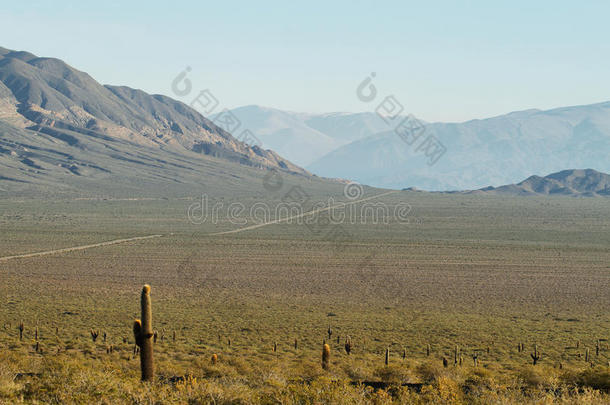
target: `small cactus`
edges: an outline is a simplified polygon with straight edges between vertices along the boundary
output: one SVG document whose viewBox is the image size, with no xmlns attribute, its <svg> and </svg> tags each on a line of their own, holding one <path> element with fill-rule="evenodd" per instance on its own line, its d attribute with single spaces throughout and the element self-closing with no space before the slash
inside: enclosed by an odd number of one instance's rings
<svg viewBox="0 0 610 405">
<path fill-rule="evenodd" d="M 277 342 L 274 342 L 273 347 L 273 352 L 276 353 L 277 351 Z"/>
<path fill-rule="evenodd" d="M 298 350 L 298 340 L 296 337 L 294 340 L 294 349 L 297 350 Z"/>
<path fill-rule="evenodd" d="M 323 346 L 322 353 L 322 368 L 325 370 L 329 370 L 330 366 L 330 362 L 331 350 L 329 345 L 325 343 Z"/>
<path fill-rule="evenodd" d="M 477 367 L 478 365 L 478 353 L 475 351 L 473 354 L 472 358 L 473 358 L 474 367 Z"/>
<path fill-rule="evenodd" d="M 211 357 L 211 362 L 213 365 L 217 364 L 218 360 L 218 356 L 217 354 L 213 354 Z"/>
<path fill-rule="evenodd" d="M 431 349 L 430 344 L 427 344 L 426 349 L 426 356 L 430 356 Z"/>
<path fill-rule="evenodd" d="M 23 322 L 20 322 L 19 326 L 18 326 L 20 338 L 20 340 L 23 340 L 23 334 L 25 327 L 24 329 L 24 325 Z"/>
<path fill-rule="evenodd" d="M 141 370 L 141 375 L 142 381 L 149 381 L 153 379 L 154 375 L 153 352 L 153 346 L 152 315 L 150 293 L 150 285 L 144 285 L 141 295 L 141 320 L 136 320 L 134 323 L 134 336 L 136 340 L 136 343 L 140 350 Z"/>
<path fill-rule="evenodd" d="M 600 342 L 598 339 L 596 342 L 596 356 L 599 356 L 600 348 Z"/>
<path fill-rule="evenodd" d="M 530 354 L 531 357 L 533 361 L 533 365 L 536 365 L 539 360 L 541 356 L 541 355 L 538 351 L 537 345 L 534 345 L 534 352 Z"/>
<path fill-rule="evenodd" d="M 332 329 L 330 325 L 329 326 L 327 331 L 328 335 L 328 340 L 330 341 L 332 334 Z"/>
<path fill-rule="evenodd" d="M 97 342 L 96 341 L 99 335 L 99 331 L 96 331 L 92 329 L 91 328 L 90 332 L 92 339 L 93 342 Z"/>
<path fill-rule="evenodd" d="M 405 360 L 407 356 L 407 352 L 405 347 L 403 350 L 402 357 L 402 359 Z"/>
<path fill-rule="evenodd" d="M 387 367 L 389 365 L 389 361 L 390 353 L 389 348 L 386 348 L 385 355 L 385 362 L 384 362 Z"/>
<path fill-rule="evenodd" d="M 345 350 L 347 355 L 350 355 L 352 347 L 351 340 L 351 339 L 348 335 L 345 342 Z"/>
<path fill-rule="evenodd" d="M 446 357 L 443 357 L 442 359 L 443 367 L 446 368 L 448 367 L 448 361 Z"/>
<path fill-rule="evenodd" d="M 589 348 L 586 348 L 585 351 L 585 362 L 589 362 L 590 358 Z"/>
<path fill-rule="evenodd" d="M 459 361 L 459 347 L 457 344 L 454 349 L 454 366 L 457 366 Z"/>
<path fill-rule="evenodd" d="M 38 329 L 38 328 L 36 325 L 35 332 L 35 341 L 38 341 L 38 332 L 39 334 Z"/>
</svg>

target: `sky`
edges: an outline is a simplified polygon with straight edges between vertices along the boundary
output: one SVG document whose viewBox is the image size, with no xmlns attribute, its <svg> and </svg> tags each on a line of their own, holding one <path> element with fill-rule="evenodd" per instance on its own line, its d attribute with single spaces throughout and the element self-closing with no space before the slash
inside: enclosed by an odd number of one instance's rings
<svg viewBox="0 0 610 405">
<path fill-rule="evenodd" d="M 58 58 L 87 73 L 103 84 L 125 85 L 190 103 L 202 90 L 207 90 L 219 101 L 219 109 L 254 104 L 293 111 L 314 113 L 373 111 L 382 98 L 393 95 L 406 111 L 426 120 L 459 122 L 533 108 L 543 109 L 610 101 L 610 23 L 610 1 L 384 1 L 379 4 L 369 1 L 215 1 L 35 1 L 5 1 L 0 8 L 0 46 Z M 372 82 L 379 96 L 368 103 L 357 97 L 357 87 L 374 72 Z M 180 96 L 172 90 L 172 81 L 189 66 L 190 93 Z"/>
</svg>

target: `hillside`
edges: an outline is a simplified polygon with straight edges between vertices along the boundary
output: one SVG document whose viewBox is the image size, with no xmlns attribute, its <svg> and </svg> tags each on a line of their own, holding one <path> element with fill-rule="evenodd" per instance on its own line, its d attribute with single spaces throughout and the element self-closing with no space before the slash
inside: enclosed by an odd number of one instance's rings
<svg viewBox="0 0 610 405">
<path fill-rule="evenodd" d="M 187 105 L 161 95 L 150 95 L 140 90 L 100 84 L 86 73 L 77 70 L 58 59 L 37 57 L 31 53 L 0 49 L 0 191 L 11 192 L 97 192 L 103 190 L 108 193 L 137 191 L 146 194 L 153 194 L 167 187 L 175 191 L 210 182 L 221 182 L 224 177 L 229 186 L 238 179 L 246 177 L 262 177 L 267 169 L 278 169 L 289 175 L 310 177 L 309 173 L 272 151 L 244 144 Z"/>
<path fill-rule="evenodd" d="M 489 194 L 516 195 L 556 195 L 579 196 L 610 196 L 610 175 L 590 169 L 584 170 L 566 170 L 548 175 L 544 177 L 536 176 L 532 176 L 519 183 L 497 187 L 488 187 L 477 191 Z"/>
</svg>

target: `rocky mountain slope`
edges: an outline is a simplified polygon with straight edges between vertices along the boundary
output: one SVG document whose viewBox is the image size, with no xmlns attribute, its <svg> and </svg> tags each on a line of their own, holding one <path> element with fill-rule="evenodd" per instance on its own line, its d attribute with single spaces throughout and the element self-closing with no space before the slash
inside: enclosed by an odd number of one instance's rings
<svg viewBox="0 0 610 405">
<path fill-rule="evenodd" d="M 162 95 L 150 95 L 140 90 L 100 84 L 86 73 L 76 70 L 59 59 L 38 57 L 29 53 L 0 48 L 0 191 L 24 189 L 33 190 L 37 185 L 58 188 L 84 186 L 95 188 L 97 184 L 129 190 L 130 185 L 142 190 L 145 185 L 154 188 L 157 181 L 173 184 L 196 182 L 208 176 L 212 171 L 243 172 L 242 167 L 250 168 L 256 172 L 275 168 L 288 174 L 310 177 L 309 173 L 272 151 L 241 142 L 187 105 Z"/>
<path fill-rule="evenodd" d="M 36 131 L 49 132 L 48 128 L 95 132 L 115 138 L 127 140 L 138 145 L 157 147 L 172 146 L 192 151 L 214 155 L 258 167 L 280 167 L 297 172 L 304 171 L 270 151 L 244 144 L 185 104 L 161 95 L 150 95 L 142 91 L 122 86 L 101 85 L 87 74 L 71 67 L 59 59 L 38 57 L 29 53 L 0 48 L 0 119 L 8 120 L 15 125 L 27 128 L 37 126 Z"/>
</svg>

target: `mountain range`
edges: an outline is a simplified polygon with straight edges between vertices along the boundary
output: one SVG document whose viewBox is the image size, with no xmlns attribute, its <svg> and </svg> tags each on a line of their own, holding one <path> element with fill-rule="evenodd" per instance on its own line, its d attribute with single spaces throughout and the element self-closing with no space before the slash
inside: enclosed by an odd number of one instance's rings
<svg viewBox="0 0 610 405">
<path fill-rule="evenodd" d="M 352 142 L 391 129 L 377 114 L 371 112 L 359 113 L 340 113 L 316 114 L 292 112 L 254 105 L 250 105 L 231 110 L 244 127 L 253 132 L 262 144 L 300 166 L 310 165 L 328 153 Z M 212 120 L 216 119 L 221 113 L 210 116 Z"/>
<path fill-rule="evenodd" d="M 514 183 L 533 174 L 542 175 L 570 168 L 591 168 L 605 172 L 610 172 L 610 102 L 589 105 L 546 110 L 527 110 L 490 118 L 459 123 L 422 123 L 426 132 L 417 143 L 409 144 L 374 113 L 349 114 L 339 113 L 316 115 L 286 112 L 262 107 L 250 106 L 234 110 L 267 147 L 279 151 L 315 174 L 327 177 L 348 179 L 373 186 L 387 188 L 401 188 L 414 187 L 426 190 L 465 190 Z M 432 166 L 422 144 L 431 135 L 446 151 Z"/>
<path fill-rule="evenodd" d="M 436 139 L 445 152 L 432 162 L 424 147 L 407 142 L 376 113 L 347 113 L 305 114 L 251 105 L 233 110 L 234 115 L 259 138 L 261 144 L 248 144 L 237 139 L 214 123 L 215 116 L 207 118 L 183 103 L 162 95 L 153 95 L 124 86 L 101 85 L 86 73 L 75 69 L 59 59 L 38 57 L 30 53 L 0 48 L 0 192 L 13 195 L 72 193 L 94 195 L 183 195 L 198 190 L 230 191 L 235 194 L 260 193 L 260 181 L 270 169 L 289 177 L 336 189 L 340 186 L 332 178 L 347 179 L 373 186 L 398 189 L 414 188 L 437 191 L 468 190 L 489 194 L 607 195 L 607 177 L 600 172 L 610 172 L 610 102 L 549 110 L 528 110 L 491 118 L 460 123 L 423 123 L 410 116 L 409 121 L 421 124 L 422 139 Z M 589 166 L 592 170 L 561 170 Z M 536 175 L 555 173 L 544 178 Z"/>
</svg>

